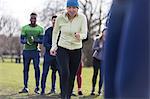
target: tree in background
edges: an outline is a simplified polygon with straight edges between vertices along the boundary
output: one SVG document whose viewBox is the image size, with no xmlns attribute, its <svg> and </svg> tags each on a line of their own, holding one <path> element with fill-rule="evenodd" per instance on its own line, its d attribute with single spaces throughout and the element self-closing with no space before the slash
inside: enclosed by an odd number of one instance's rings
<svg viewBox="0 0 150 99">
<path fill-rule="evenodd" d="M 1 57 L 4 53 L 10 54 L 8 55 L 11 55 L 11 62 L 15 53 L 16 54 L 18 51 L 18 49 L 20 53 L 21 49 L 21 48 L 18 37 L 15 37 L 15 34 L 18 34 L 20 27 L 19 23 L 17 19 L 13 18 L 10 16 L 2 15 L 0 18 L 0 32 L 2 41 L 1 39 L 0 44 L 2 45 L 0 49 L 0 53 Z"/>
<path fill-rule="evenodd" d="M 92 66 L 92 50 L 91 50 L 93 42 L 93 38 L 95 35 L 100 33 L 103 27 L 101 27 L 105 25 L 101 23 L 105 23 L 106 20 L 108 16 L 108 10 L 109 10 L 108 8 L 110 7 L 111 3 L 109 0 L 107 2 L 102 0 L 95 0 L 93 3 L 93 0 L 80 0 L 81 11 L 85 14 L 87 18 L 88 28 L 88 41 L 83 44 L 83 50 L 84 58 L 84 62 L 86 66 Z M 106 7 L 103 7 L 104 6 Z"/>
<path fill-rule="evenodd" d="M 51 18 L 52 16 L 62 12 L 63 10 L 64 12 L 64 1 L 60 0 L 49 0 L 44 3 L 46 3 L 44 8 L 40 11 L 38 15 L 39 15 L 40 19 L 40 23 L 41 23 L 43 27 L 44 25 L 44 29 L 45 28 L 49 27 Z"/>
<path fill-rule="evenodd" d="M 6 50 L 6 48 L 5 46 L 7 45 L 5 44 L 7 41 L 7 37 L 4 35 L 0 35 L 0 57 L 3 63 L 4 61 L 3 53 L 4 54 Z"/>
</svg>

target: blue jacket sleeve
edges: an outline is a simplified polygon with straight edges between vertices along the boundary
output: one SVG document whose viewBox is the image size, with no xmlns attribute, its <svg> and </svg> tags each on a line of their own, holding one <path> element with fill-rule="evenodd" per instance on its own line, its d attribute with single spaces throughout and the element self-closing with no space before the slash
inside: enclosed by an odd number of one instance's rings
<svg viewBox="0 0 150 99">
<path fill-rule="evenodd" d="M 92 51 L 98 50 L 97 51 L 101 50 L 100 49 L 99 43 L 100 43 L 98 39 L 97 39 L 93 42 Z"/>
<path fill-rule="evenodd" d="M 50 31 L 46 30 L 45 33 L 43 40 L 43 44 L 46 49 L 46 50 L 50 50 L 51 46 L 50 41 L 49 43 L 50 39 L 50 34 L 49 36 L 50 32 L 49 34 Z"/>
<path fill-rule="evenodd" d="M 43 40 L 43 35 L 40 35 L 38 38 L 34 39 L 34 42 L 42 44 Z"/>
<path fill-rule="evenodd" d="M 27 42 L 27 40 L 25 36 L 21 35 L 20 40 L 22 44 L 26 44 Z"/>
</svg>

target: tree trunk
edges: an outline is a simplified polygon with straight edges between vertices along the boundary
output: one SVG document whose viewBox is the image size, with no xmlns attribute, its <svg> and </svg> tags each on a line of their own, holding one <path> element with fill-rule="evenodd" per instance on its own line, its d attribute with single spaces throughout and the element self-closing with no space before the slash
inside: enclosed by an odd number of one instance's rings
<svg viewBox="0 0 150 99">
<path fill-rule="evenodd" d="M 83 59 L 84 65 L 88 67 L 91 66 L 92 66 L 92 45 L 93 41 L 90 37 L 87 39 L 89 40 L 84 43 L 83 44 Z"/>
</svg>

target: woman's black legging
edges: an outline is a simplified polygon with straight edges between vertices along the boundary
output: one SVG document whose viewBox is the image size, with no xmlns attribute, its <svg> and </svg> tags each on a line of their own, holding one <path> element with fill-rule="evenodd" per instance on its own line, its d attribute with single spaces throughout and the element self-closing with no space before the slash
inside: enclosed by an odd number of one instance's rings
<svg viewBox="0 0 150 99">
<path fill-rule="evenodd" d="M 56 58 L 58 62 L 58 68 L 60 72 L 60 76 L 61 92 L 61 98 L 64 99 L 70 99 L 72 91 L 74 86 L 74 82 L 77 70 L 80 63 L 81 57 L 81 49 L 69 50 L 65 48 L 60 47 L 59 46 L 57 50 L 57 54 Z"/>
</svg>

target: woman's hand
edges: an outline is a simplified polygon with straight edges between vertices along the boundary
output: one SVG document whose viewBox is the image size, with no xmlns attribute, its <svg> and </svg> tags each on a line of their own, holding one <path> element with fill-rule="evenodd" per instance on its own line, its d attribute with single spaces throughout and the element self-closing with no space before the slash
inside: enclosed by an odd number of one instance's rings
<svg viewBox="0 0 150 99">
<path fill-rule="evenodd" d="M 80 39 L 80 33 L 76 32 L 75 35 L 75 36 L 79 41 Z"/>
</svg>

